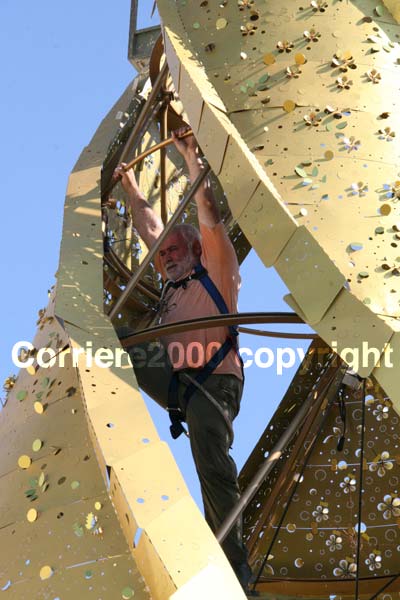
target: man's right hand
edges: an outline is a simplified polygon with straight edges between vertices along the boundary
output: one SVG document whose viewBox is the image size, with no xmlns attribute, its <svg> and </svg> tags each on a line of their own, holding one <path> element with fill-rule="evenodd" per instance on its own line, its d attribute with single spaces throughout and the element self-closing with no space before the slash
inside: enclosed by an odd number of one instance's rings
<svg viewBox="0 0 400 600">
<path fill-rule="evenodd" d="M 120 180 L 123 188 L 129 196 L 134 195 L 140 193 L 140 190 L 136 180 L 134 172 L 132 168 L 127 171 L 125 169 L 126 163 L 120 163 L 115 169 L 113 175 L 113 180 L 116 181 Z"/>
</svg>

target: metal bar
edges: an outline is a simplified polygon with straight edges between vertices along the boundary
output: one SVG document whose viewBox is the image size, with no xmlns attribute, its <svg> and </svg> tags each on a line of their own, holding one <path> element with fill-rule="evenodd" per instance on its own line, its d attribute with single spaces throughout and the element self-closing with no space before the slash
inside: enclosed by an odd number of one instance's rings
<svg viewBox="0 0 400 600">
<path fill-rule="evenodd" d="M 379 591 L 372 596 L 369 600 L 374 600 L 389 587 L 400 577 L 400 574 L 396 574 L 398 575 L 393 576 L 390 581 L 385 584 Z"/>
<path fill-rule="evenodd" d="M 124 270 L 125 265 L 119 258 L 116 254 L 109 250 L 104 256 L 104 260 L 108 266 L 110 266 L 121 277 L 127 280 L 132 276 L 132 272 L 126 267 Z M 158 302 L 161 296 L 151 289 L 141 282 L 138 282 L 137 286 L 138 290 L 149 298 L 157 302 Z"/>
<path fill-rule="evenodd" d="M 175 334 L 198 329 L 235 325 L 238 323 L 294 323 L 305 324 L 296 313 L 269 313 L 261 312 L 259 313 L 236 313 L 224 315 L 217 315 L 209 317 L 204 317 L 156 326 L 148 329 L 139 331 L 132 335 L 121 340 L 123 347 L 128 347 L 134 344 L 153 339 L 162 335 L 166 335 Z M 284 337 L 286 333 L 280 333 L 276 335 Z M 318 337 L 316 334 L 309 334 L 313 336 Z M 274 336 L 276 332 L 272 332 Z"/>
<path fill-rule="evenodd" d="M 142 263 L 132 278 L 127 284 L 126 288 L 114 305 L 109 314 L 110 319 L 114 318 L 135 286 L 142 276 L 162 244 L 169 234 L 173 226 L 179 221 L 187 206 L 192 199 L 210 171 L 210 167 L 207 163 L 191 187 L 187 196 L 182 202 L 165 228 L 157 240 L 148 252 Z"/>
<path fill-rule="evenodd" d="M 312 452 L 318 438 L 317 433 L 314 437 L 313 441 L 310 445 L 308 456 L 304 462 L 302 468 L 288 500 L 269 547 L 261 566 L 257 574 L 254 584 L 254 591 L 264 568 L 273 546 L 275 542 L 290 505 L 299 485 Z M 328 404 L 319 427 L 319 433 L 323 429 L 331 407 L 335 399 L 334 395 Z M 330 387 L 335 379 L 336 376 L 341 367 L 340 366 L 336 369 L 335 373 L 331 379 L 324 387 L 320 394 L 328 393 Z M 342 379 L 345 372 L 345 368 L 342 375 Z M 342 363 L 342 368 L 344 368 Z"/>
<path fill-rule="evenodd" d="M 266 477 L 274 466 L 277 461 L 281 458 L 283 452 L 309 412 L 316 401 L 314 394 L 314 390 L 312 390 L 294 418 L 279 440 L 272 449 L 268 457 L 262 464 L 245 490 L 236 506 L 232 509 L 218 530 L 215 535 L 220 544 L 226 537 L 236 521 L 240 516 L 248 505 Z M 320 391 L 320 395 L 324 394 L 333 381 L 330 379 L 324 388 Z M 333 356 L 331 363 L 335 360 Z"/>
<path fill-rule="evenodd" d="M 285 497 L 290 495 L 292 487 L 296 483 L 292 477 L 288 483 L 287 477 L 287 473 L 292 471 L 301 461 L 308 460 L 308 455 L 313 445 L 306 440 L 313 440 L 320 427 L 320 414 L 326 400 L 323 396 L 318 401 L 318 395 L 312 408 L 303 422 L 300 430 L 291 448 L 290 455 L 285 462 L 285 468 L 281 470 L 268 497 L 263 505 L 256 524 L 252 530 L 246 545 L 249 552 L 249 557 L 257 553 L 257 545 L 259 541 L 259 534 L 264 529 L 264 535 L 266 540 L 266 529 L 270 528 L 274 525 L 276 518 L 277 506 L 285 503 Z M 331 369 L 324 368 L 318 376 L 318 384 L 315 384 L 309 392 L 306 397 L 319 386 L 320 390 L 332 378 Z M 309 360 L 311 357 L 309 352 L 303 361 L 303 366 L 307 364 L 307 371 L 314 368 Z M 321 347 L 317 349 L 316 358 L 320 356 Z M 326 346 L 327 353 L 331 353 L 330 349 Z M 267 528 L 264 527 L 267 520 Z"/>
<path fill-rule="evenodd" d="M 148 129 L 151 123 L 163 107 L 165 103 L 165 99 L 161 99 L 155 103 L 146 117 L 140 128 L 137 133 L 136 139 L 132 141 L 128 150 L 127 154 L 131 154 L 136 151 L 140 143 L 143 139 L 145 133 Z M 121 155 L 120 162 L 124 162 L 126 160 L 126 156 Z M 140 155 L 140 160 L 144 158 L 150 153 L 148 150 L 146 155 Z M 139 162 L 139 159 L 134 159 L 135 163 Z M 125 145 L 124 150 L 125 152 L 126 147 Z"/>
<path fill-rule="evenodd" d="M 167 146 L 173 143 L 173 138 L 169 137 L 163 141 L 149 148 L 139 155 L 133 159 L 128 163 L 124 166 L 124 170 L 127 171 L 145 158 L 149 155 L 157 151 L 163 149 Z M 189 136 L 193 135 L 192 130 L 189 130 L 179 137 L 179 139 L 183 139 Z"/>
<path fill-rule="evenodd" d="M 148 127 L 150 122 L 154 117 L 156 113 L 160 111 L 164 103 L 164 100 L 161 100 L 155 104 L 151 109 L 139 130 L 137 132 L 137 136 L 133 144 L 130 145 L 129 152 L 134 151 L 139 143 L 142 139 L 144 134 Z M 109 200 L 109 196 L 119 180 L 111 177 L 110 181 L 104 187 L 102 191 L 102 196 L 103 202 Z M 135 164 L 153 152 L 153 147 L 144 152 L 138 157 L 133 160 L 129 164 Z M 121 154 L 120 162 L 124 160 L 124 156 Z M 125 152 L 127 146 L 125 146 L 123 152 Z M 127 167 L 124 168 L 127 170 Z"/>
<path fill-rule="evenodd" d="M 365 406 L 366 384 L 366 378 L 363 381 L 363 393 L 362 404 L 362 421 L 361 442 L 360 463 L 359 470 L 360 468 L 359 479 L 359 492 L 358 515 L 357 547 L 357 555 L 356 562 L 357 566 L 355 586 L 355 600 L 358 600 L 359 594 L 359 575 L 360 561 L 361 539 L 361 527 L 362 497 L 363 475 L 364 446 L 365 431 Z"/>
<path fill-rule="evenodd" d="M 162 145 L 160 148 L 160 189 L 161 219 L 165 227 L 168 219 L 167 208 L 167 198 L 166 187 L 167 183 L 166 178 L 167 177 L 166 170 L 166 145 Z M 161 142 L 166 142 L 167 134 L 168 105 L 165 105 L 164 109 L 162 110 L 160 126 L 160 136 Z"/>
<path fill-rule="evenodd" d="M 256 330 L 250 328 L 238 326 L 238 332 L 242 333 L 259 336 L 272 337 L 288 339 L 315 339 L 319 337 L 317 334 L 300 334 L 285 332 L 275 332 Z"/>
<path fill-rule="evenodd" d="M 163 84 L 168 71 L 168 65 L 166 60 L 159 73 L 145 104 L 126 143 L 123 151 L 121 155 L 120 162 L 124 162 L 127 156 L 131 151 L 131 146 L 135 141 L 139 131 L 147 117 L 160 90 Z"/>
</svg>

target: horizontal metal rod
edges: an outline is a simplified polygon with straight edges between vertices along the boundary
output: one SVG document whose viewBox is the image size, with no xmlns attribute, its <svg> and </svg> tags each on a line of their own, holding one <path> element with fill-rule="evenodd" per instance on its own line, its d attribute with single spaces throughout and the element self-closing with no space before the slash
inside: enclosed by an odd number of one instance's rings
<svg viewBox="0 0 400 600">
<path fill-rule="evenodd" d="M 239 326 L 238 329 L 240 333 L 248 334 L 253 335 L 273 338 L 288 339 L 315 339 L 319 337 L 317 334 L 307 333 L 303 334 L 299 333 L 279 332 L 273 332 L 269 331 L 257 330 L 250 328 Z"/>
<path fill-rule="evenodd" d="M 226 537 L 237 520 L 246 508 L 265 479 L 282 455 L 284 451 L 315 403 L 314 390 L 312 390 L 294 418 L 291 422 L 278 441 L 273 447 L 269 455 L 257 471 L 236 505 L 230 512 L 215 535 L 216 539 L 221 543 Z M 324 395 L 332 382 L 333 376 L 320 392 L 319 396 Z"/>
<path fill-rule="evenodd" d="M 210 171 L 210 166 L 206 164 L 191 187 L 189 191 L 161 234 L 149 251 L 140 266 L 127 284 L 126 288 L 121 295 L 116 301 L 115 304 L 109 313 L 110 319 L 113 319 L 119 311 L 125 302 L 125 301 L 143 275 L 145 271 L 148 267 L 164 241 L 168 236 L 173 226 L 178 223 L 187 206 L 194 196 Z"/>
<path fill-rule="evenodd" d="M 164 104 L 164 100 L 159 100 L 152 108 L 151 112 L 147 114 L 146 120 L 142 123 L 141 128 L 137 132 L 135 141 L 131 144 L 129 150 L 132 152 L 134 152 L 142 139 L 145 133 L 148 128 L 150 123 L 154 118 L 155 114 L 160 111 L 160 110 Z M 114 178 L 112 175 L 108 184 L 102 193 L 103 199 L 108 198 L 112 191 L 119 181 L 119 178 Z M 142 154 L 139 158 L 133 160 L 137 162 L 145 157 Z M 121 154 L 120 163 L 124 161 L 125 157 Z M 153 151 L 147 152 L 148 154 L 152 152 Z M 126 149 L 125 145 L 124 152 Z"/>
<path fill-rule="evenodd" d="M 270 324 L 274 323 L 304 324 L 300 317 L 294 313 L 246 312 L 248 313 L 237 313 L 204 317 L 172 323 L 160 325 L 136 332 L 131 336 L 121 339 L 122 346 L 125 348 L 144 341 L 149 341 L 160 336 L 178 334 L 187 331 L 224 326 L 226 327 L 240 323 L 255 324 L 267 323 Z M 278 335 L 285 335 L 284 333 Z"/>
<path fill-rule="evenodd" d="M 149 155 L 173 143 L 174 141 L 172 137 L 169 137 L 161 142 L 149 148 L 139 155 L 133 159 L 123 167 L 125 171 L 127 171 L 145 158 Z M 192 129 L 179 136 L 179 139 L 183 139 L 192 135 L 193 135 Z"/>
</svg>

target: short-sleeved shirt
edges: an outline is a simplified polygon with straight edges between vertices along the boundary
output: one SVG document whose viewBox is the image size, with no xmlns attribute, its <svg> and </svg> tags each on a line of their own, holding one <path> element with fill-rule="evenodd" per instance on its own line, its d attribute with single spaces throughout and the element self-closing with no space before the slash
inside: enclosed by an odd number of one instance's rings
<svg viewBox="0 0 400 600">
<path fill-rule="evenodd" d="M 240 283 L 239 267 L 235 251 L 222 223 L 221 222 L 212 228 L 200 223 L 201 243 L 202 247 L 201 262 L 223 297 L 230 313 L 236 313 Z M 213 327 L 215 328 L 200 329 L 164 336 L 160 339 L 167 351 L 174 370 L 180 370 L 186 368 L 200 368 L 205 365 L 218 348 L 224 343 L 229 332 L 227 327 Z M 165 324 L 221 314 L 210 295 L 199 280 L 194 279 L 188 281 L 186 287 L 172 288 L 166 291 L 161 308 L 161 323 Z M 233 374 L 242 380 L 242 374 L 239 360 L 235 351 L 231 350 L 215 370 L 215 374 Z M 162 274 L 165 280 L 165 272 L 160 268 Z"/>
</svg>

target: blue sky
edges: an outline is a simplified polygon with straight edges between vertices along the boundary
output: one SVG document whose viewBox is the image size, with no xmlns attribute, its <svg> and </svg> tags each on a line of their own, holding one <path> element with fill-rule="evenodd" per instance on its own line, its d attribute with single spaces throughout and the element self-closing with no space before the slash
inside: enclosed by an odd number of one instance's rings
<svg viewBox="0 0 400 600">
<path fill-rule="evenodd" d="M 1 110 L 2 234 L 1 271 L 4 279 L 1 299 L 0 383 L 9 375 L 17 372 L 11 361 L 11 348 L 18 340 L 33 340 L 38 310 L 47 304 L 47 290 L 55 283 L 54 275 L 58 266 L 64 198 L 68 177 L 83 147 L 89 142 L 99 123 L 121 94 L 135 73 L 127 58 L 130 6 L 130 0 L 119 0 L 113 3 L 103 0 L 63 3 L 46 0 L 36 2 L 3 0 L 0 4 L 0 48 L 2 80 Z M 282 376 L 277 375 L 275 365 L 265 369 L 253 365 L 246 370 L 246 387 L 241 412 L 236 422 L 236 438 L 233 453 L 240 469 L 265 427 L 295 372 L 296 367 L 285 370 Z M 266 270 L 253 252 L 242 267 L 243 284 L 240 301 L 240 311 L 289 311 L 282 298 L 287 291 L 272 268 Z M 197 480 L 188 451 L 188 441 L 182 438 L 170 445 L 195 497 L 200 502 Z M 275 353 L 277 346 L 306 347 L 305 342 L 241 336 L 240 347 L 271 348 Z M 163 439 L 169 440 L 167 415 L 153 403 L 150 408 Z M 140 13 L 140 26 L 150 25 L 149 18 L 153 2 L 146 0 Z"/>
</svg>

